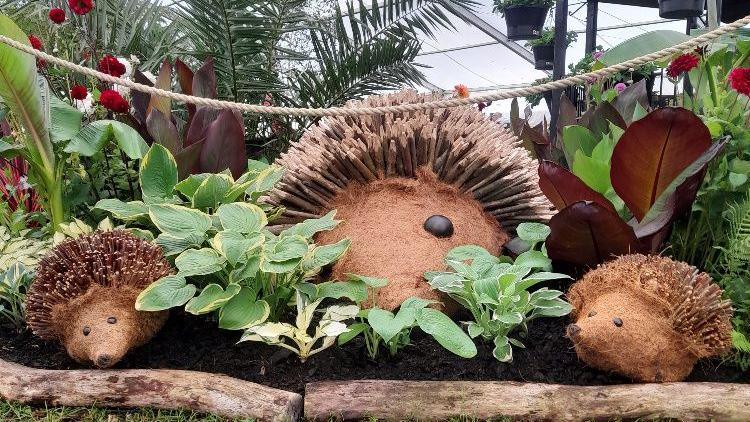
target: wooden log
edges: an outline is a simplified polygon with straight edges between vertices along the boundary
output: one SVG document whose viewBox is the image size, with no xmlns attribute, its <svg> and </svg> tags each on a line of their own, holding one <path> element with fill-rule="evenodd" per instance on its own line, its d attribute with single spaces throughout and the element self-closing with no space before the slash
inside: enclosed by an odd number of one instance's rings
<svg viewBox="0 0 750 422">
<path fill-rule="evenodd" d="M 305 398 L 305 418 L 312 420 L 326 420 L 330 418 L 349 420 L 370 418 L 390 420 L 445 420 L 451 417 L 464 416 L 485 420 L 509 417 L 515 420 L 567 421 L 627 419 L 675 418 L 681 420 L 750 421 L 750 385 L 713 383 L 678 383 L 599 386 L 577 386 L 508 382 L 424 381 L 332 381 L 307 384 Z"/>
<path fill-rule="evenodd" d="M 151 407 L 163 409 L 185 409 L 231 418 L 248 418 L 272 421 L 297 421 L 301 415 L 303 400 L 301 395 L 221 375 L 181 370 L 51 370 L 35 369 L 12 363 L 0 359 L 0 398 L 25 403 L 43 403 L 54 406 L 99 407 L 115 407 L 120 408 Z"/>
</svg>

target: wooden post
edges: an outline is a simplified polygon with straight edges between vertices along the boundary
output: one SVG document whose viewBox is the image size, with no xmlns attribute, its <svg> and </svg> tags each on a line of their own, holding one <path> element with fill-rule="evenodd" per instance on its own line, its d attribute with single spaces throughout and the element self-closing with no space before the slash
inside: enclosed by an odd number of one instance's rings
<svg viewBox="0 0 750 422">
<path fill-rule="evenodd" d="M 588 0 L 587 5 L 586 30 L 586 36 L 585 53 L 592 53 L 595 51 L 597 43 L 596 43 L 598 23 L 598 0 Z"/>
<path fill-rule="evenodd" d="M 510 382 L 422 381 L 374 381 L 336 381 L 307 384 L 305 396 L 305 417 L 311 420 L 326 421 L 330 418 L 349 420 L 375 419 L 392 420 L 447 420 L 453 417 L 466 417 L 481 420 L 492 420 L 508 417 L 514 420 L 555 421 L 669 419 L 690 421 L 705 420 L 735 422 L 750 420 L 750 384 L 693 383 L 638 384 L 603 386 L 581 386 Z"/>
<path fill-rule="evenodd" d="M 564 77 L 566 69 L 566 53 L 567 47 L 566 42 L 567 34 L 568 0 L 559 0 L 556 2 L 555 17 L 554 58 L 553 79 L 558 80 Z M 557 134 L 557 122 L 559 117 L 560 101 L 562 90 L 556 90 L 552 92 L 552 108 L 550 111 L 551 118 L 550 125 L 550 141 L 555 145 Z"/>
<path fill-rule="evenodd" d="M 208 413 L 229 418 L 277 421 L 297 421 L 301 415 L 303 400 L 299 394 L 276 389 L 222 375 L 180 370 L 47 370 L 30 368 L 0 359 L 0 399 L 25 403 L 39 403 L 55 406 L 136 408 L 134 407 L 151 407 L 163 409 L 187 409 L 203 413 Z"/>
</svg>

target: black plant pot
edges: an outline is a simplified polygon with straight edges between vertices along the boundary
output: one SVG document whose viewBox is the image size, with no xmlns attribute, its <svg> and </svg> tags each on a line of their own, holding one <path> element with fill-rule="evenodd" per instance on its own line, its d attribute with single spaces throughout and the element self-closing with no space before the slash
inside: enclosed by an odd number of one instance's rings
<svg viewBox="0 0 750 422">
<path fill-rule="evenodd" d="M 539 37 L 547 15 L 549 11 L 549 7 L 535 6 L 513 6 L 506 9 L 504 13 L 508 31 L 507 35 L 510 40 L 523 40 L 534 39 Z"/>
<path fill-rule="evenodd" d="M 721 17 L 721 21 L 725 23 L 731 23 L 750 14 L 750 1 L 746 0 L 722 0 Z"/>
<path fill-rule="evenodd" d="M 701 16 L 705 9 L 705 0 L 659 0 L 659 13 L 660 17 L 670 19 L 683 19 L 685 18 Z"/>
<path fill-rule="evenodd" d="M 533 46 L 532 49 L 535 61 L 535 69 L 540 70 L 552 70 L 554 65 L 554 44 L 550 44 L 546 45 L 541 45 Z"/>
</svg>

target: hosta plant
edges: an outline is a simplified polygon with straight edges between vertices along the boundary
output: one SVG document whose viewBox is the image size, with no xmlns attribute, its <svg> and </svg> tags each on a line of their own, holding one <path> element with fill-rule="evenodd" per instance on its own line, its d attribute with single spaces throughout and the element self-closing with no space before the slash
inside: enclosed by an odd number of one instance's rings
<svg viewBox="0 0 750 422">
<path fill-rule="evenodd" d="M 16 262 L 4 271 L 0 271 L 0 316 L 12 324 L 19 330 L 23 329 L 25 321 L 25 314 L 24 303 L 27 290 L 33 280 L 33 274 L 21 262 Z"/>
<path fill-rule="evenodd" d="M 295 299 L 297 314 L 294 324 L 279 322 L 266 322 L 249 327 L 241 337 L 240 342 L 249 341 L 262 342 L 287 349 L 298 355 L 302 362 L 306 361 L 309 357 L 326 349 L 336 343 L 336 338 L 350 330 L 344 322 L 355 317 L 361 309 L 356 305 L 331 305 L 325 308 L 315 327 L 314 334 L 310 335 L 308 331 L 314 319 L 315 314 L 324 299 L 349 296 L 348 292 L 343 294 L 339 288 L 350 291 L 358 289 L 345 286 L 348 282 L 328 282 L 327 286 L 337 285 L 333 289 L 321 288 L 308 284 L 298 286 L 295 290 Z"/>
<path fill-rule="evenodd" d="M 5 271 L 13 265 L 17 263 L 22 263 L 27 269 L 33 269 L 41 258 L 46 254 L 50 247 L 50 241 L 30 237 L 28 229 L 22 231 L 17 235 L 11 235 L 8 229 L 4 226 L 0 226 L 0 271 Z"/>
<path fill-rule="evenodd" d="M 513 262 L 507 257 L 495 257 L 483 248 L 473 245 L 461 246 L 449 251 L 444 261 L 453 271 L 426 273 L 426 277 L 431 287 L 447 294 L 471 313 L 474 320 L 466 323 L 469 335 L 473 338 L 479 337 L 494 344 L 493 355 L 500 362 L 512 361 L 512 346 L 524 347 L 523 343 L 513 335 L 525 336 L 528 330 L 528 322 L 540 317 L 557 317 L 567 315 L 573 308 L 561 298 L 562 292 L 544 287 L 530 293 L 530 288 L 543 281 L 570 278 L 566 275 L 544 271 L 551 264 L 544 251 L 544 239 L 550 232 L 542 225 L 526 223 L 520 228 L 531 248 Z"/>
<path fill-rule="evenodd" d="M 358 335 L 363 335 L 368 353 L 371 359 L 375 359 L 382 344 L 393 357 L 399 350 L 411 344 L 411 334 L 413 329 L 417 327 L 432 337 L 447 350 L 459 356 L 466 358 L 473 358 L 477 352 L 476 347 L 472 341 L 461 328 L 446 315 L 439 310 L 427 307 L 435 302 L 414 297 L 405 300 L 400 306 L 396 314 L 376 307 L 360 311 L 357 316 L 359 321 L 349 327 L 349 331 L 339 336 L 339 344 L 344 344 Z"/>
</svg>

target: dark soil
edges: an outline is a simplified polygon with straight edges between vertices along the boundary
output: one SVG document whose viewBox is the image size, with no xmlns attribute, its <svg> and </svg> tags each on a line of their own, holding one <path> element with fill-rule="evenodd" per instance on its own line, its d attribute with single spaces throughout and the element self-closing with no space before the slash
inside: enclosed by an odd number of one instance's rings
<svg viewBox="0 0 750 422">
<path fill-rule="evenodd" d="M 363 341 L 359 338 L 342 347 L 333 347 L 314 356 L 305 363 L 281 349 L 251 342 L 236 344 L 241 334 L 218 329 L 216 323 L 205 318 L 174 312 L 166 326 L 151 343 L 132 352 L 117 368 L 155 368 L 188 369 L 223 374 L 283 389 L 303 393 L 305 383 L 326 380 L 383 379 L 418 380 L 504 380 L 582 385 L 594 385 L 627 383 L 628 380 L 590 368 L 578 360 L 571 342 L 563 336 L 564 327 L 568 322 L 566 318 L 539 319 L 531 323 L 529 336 L 525 341 L 526 349 L 514 348 L 514 361 L 509 364 L 500 363 L 492 357 L 490 345 L 478 344 L 478 356 L 473 359 L 462 359 L 446 351 L 430 338 L 415 330 L 412 336 L 413 344 L 392 358 L 384 350 L 375 362 L 370 360 L 365 351 Z M 14 330 L 0 327 L 0 358 L 37 368 L 60 369 L 82 368 L 82 366 L 70 360 L 58 344 L 43 342 L 28 332 L 18 335 Z M 700 361 L 687 381 L 750 382 L 750 372 L 743 372 L 718 360 Z"/>
</svg>

